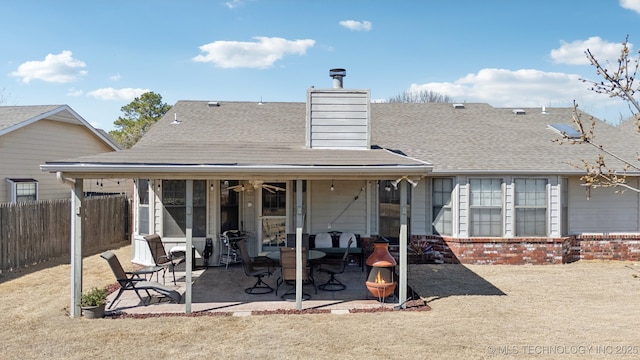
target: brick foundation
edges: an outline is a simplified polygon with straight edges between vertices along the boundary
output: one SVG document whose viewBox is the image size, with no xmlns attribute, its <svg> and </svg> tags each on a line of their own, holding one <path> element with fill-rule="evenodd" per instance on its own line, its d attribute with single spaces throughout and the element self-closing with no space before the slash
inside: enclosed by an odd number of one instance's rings
<svg viewBox="0 0 640 360">
<path fill-rule="evenodd" d="M 525 265 L 560 264 L 574 262 L 580 260 L 607 260 L 640 261 L 640 233 L 629 235 L 583 235 L 558 238 L 457 238 L 434 236 L 413 236 L 412 240 L 425 240 L 433 246 L 433 250 L 441 253 L 444 263 Z M 372 249 L 372 238 L 362 239 L 366 258 Z"/>
<path fill-rule="evenodd" d="M 533 264 L 537 265 L 546 264 L 562 264 L 582 260 L 615 260 L 640 261 L 640 234 L 633 235 L 586 235 L 555 238 L 456 238 L 433 236 L 413 236 L 415 240 L 421 239 L 430 242 L 435 250 L 442 254 L 446 263 L 481 264 L 497 264 L 516 265 Z"/>
</svg>

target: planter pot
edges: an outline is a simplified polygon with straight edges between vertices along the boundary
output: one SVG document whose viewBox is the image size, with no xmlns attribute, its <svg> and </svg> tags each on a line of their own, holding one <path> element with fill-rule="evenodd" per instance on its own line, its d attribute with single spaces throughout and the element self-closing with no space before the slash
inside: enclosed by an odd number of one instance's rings
<svg viewBox="0 0 640 360">
<path fill-rule="evenodd" d="M 101 304 L 103 305 L 85 307 L 80 308 L 83 310 L 84 317 L 88 319 L 96 319 L 103 318 L 105 313 L 105 304 Z"/>
</svg>

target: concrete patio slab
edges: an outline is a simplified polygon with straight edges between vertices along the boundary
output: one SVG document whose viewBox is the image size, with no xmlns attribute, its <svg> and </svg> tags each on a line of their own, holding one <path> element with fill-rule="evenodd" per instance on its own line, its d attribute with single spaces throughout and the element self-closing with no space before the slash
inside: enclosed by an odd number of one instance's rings
<svg viewBox="0 0 640 360">
<path fill-rule="evenodd" d="M 246 276 L 241 265 L 237 264 L 227 267 L 218 267 L 198 268 L 192 272 L 192 313 L 211 312 L 239 316 L 245 316 L 255 313 L 295 311 L 296 302 L 281 299 L 281 295 L 289 289 L 290 285 L 281 285 L 276 296 L 275 285 L 280 273 L 278 269 L 269 277 L 264 278 L 265 282 L 275 289 L 272 293 L 257 295 L 247 294 L 244 290 L 255 284 L 255 278 Z M 393 295 L 381 301 L 370 294 L 365 285 L 367 273 L 357 266 L 349 265 L 344 273 L 336 276 L 348 287 L 341 291 L 325 291 L 318 289 L 316 294 L 311 285 L 304 285 L 304 292 L 310 295 L 310 299 L 302 302 L 302 309 L 310 311 L 324 311 L 339 314 L 348 313 L 353 310 L 377 309 L 383 307 L 392 308 L 398 304 L 398 300 Z M 174 289 L 184 295 L 181 304 L 172 303 L 157 294 L 152 294 L 152 299 L 145 299 L 149 305 L 143 305 L 133 291 L 126 291 L 109 310 L 113 314 L 185 314 L 184 294 L 186 290 L 184 264 L 176 269 L 177 284 L 173 284 L 171 273 L 166 274 L 165 285 Z M 323 273 L 314 273 L 316 286 L 326 282 L 330 276 Z M 109 295 L 108 304 L 112 303 L 116 294 Z M 160 283 L 164 282 L 161 275 Z"/>
</svg>

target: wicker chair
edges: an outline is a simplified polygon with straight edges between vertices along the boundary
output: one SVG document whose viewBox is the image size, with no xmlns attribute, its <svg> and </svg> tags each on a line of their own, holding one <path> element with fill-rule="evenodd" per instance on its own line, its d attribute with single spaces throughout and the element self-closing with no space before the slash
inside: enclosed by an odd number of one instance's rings
<svg viewBox="0 0 640 360">
<path fill-rule="evenodd" d="M 278 292 L 279 286 L 285 283 L 293 286 L 286 291 L 281 297 L 283 299 L 288 299 L 292 294 L 295 295 L 296 267 L 296 248 L 290 247 L 282 247 L 280 250 L 280 255 L 281 275 L 276 284 L 276 296 Z M 310 269 L 307 265 L 307 250 L 303 246 L 302 251 L 302 263 L 305 264 L 303 268 L 302 277 L 303 284 L 312 284 L 317 295 L 317 289 Z M 303 292 L 303 299 L 307 300 L 312 297 L 308 294 Z"/>
</svg>

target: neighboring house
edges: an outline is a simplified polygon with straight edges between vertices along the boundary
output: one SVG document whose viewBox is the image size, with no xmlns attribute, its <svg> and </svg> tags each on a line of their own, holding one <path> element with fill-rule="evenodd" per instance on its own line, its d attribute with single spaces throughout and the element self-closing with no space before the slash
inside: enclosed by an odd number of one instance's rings
<svg viewBox="0 0 640 360">
<path fill-rule="evenodd" d="M 55 175 L 44 173 L 39 169 L 42 163 L 53 160 L 110 152 L 119 150 L 118 145 L 103 132 L 94 128 L 67 105 L 43 105 L 39 106 L 0 106 L 0 202 L 11 202 L 70 198 L 70 186 L 58 181 Z M 96 193 L 131 193 L 131 182 L 98 178 L 85 183 L 85 191 Z"/>
<path fill-rule="evenodd" d="M 572 125 L 572 108 L 495 108 L 486 104 L 414 103 L 371 103 L 369 90 L 342 89 L 342 76 L 334 74 L 334 89 L 307 89 L 307 103 L 281 103 L 180 101 L 130 150 L 46 162 L 41 169 L 71 178 L 93 178 L 97 175 L 136 178 L 134 261 L 149 263 L 144 234 L 159 233 L 168 246 L 187 242 L 187 220 L 192 220 L 192 242 L 201 252 L 206 237 L 217 239 L 225 229 L 237 228 L 251 234 L 250 251 L 254 254 L 283 246 L 285 234 L 300 231 L 312 234 L 334 230 L 358 233 L 367 244 L 380 235 L 402 244 L 405 229 L 409 241 L 426 240 L 450 262 L 490 264 L 563 263 L 583 258 L 640 259 L 640 197 L 632 190 L 619 194 L 613 189 L 599 188 L 589 189 L 582 185 L 582 160 L 595 160 L 600 152 L 595 146 L 559 144 L 552 140 L 561 136 L 549 128 L 553 124 Z M 595 141 L 624 158 L 635 159 L 639 141 L 635 135 L 597 120 Z M 632 185 L 639 186 L 638 177 L 629 180 Z M 406 192 L 407 204 L 403 203 L 402 188 Z M 402 226 L 405 213 L 408 219 L 406 229 Z M 621 165 L 609 159 L 609 165 Z"/>
</svg>

